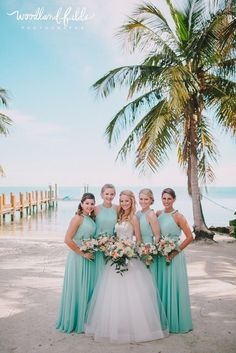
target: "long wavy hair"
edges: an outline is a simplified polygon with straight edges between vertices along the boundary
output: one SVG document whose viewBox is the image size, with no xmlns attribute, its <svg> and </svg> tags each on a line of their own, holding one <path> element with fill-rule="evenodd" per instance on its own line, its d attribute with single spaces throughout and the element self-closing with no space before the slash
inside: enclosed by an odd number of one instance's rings
<svg viewBox="0 0 236 353">
<path fill-rule="evenodd" d="M 77 210 L 76 214 L 80 215 L 84 214 L 83 213 L 82 205 L 80 205 L 86 201 L 84 200 L 90 199 L 94 201 L 95 204 L 95 196 L 91 193 L 84 193 L 78 206 L 78 210 Z M 94 220 L 95 220 L 96 216 L 94 211 L 93 210 L 89 216 Z"/>
<path fill-rule="evenodd" d="M 135 215 L 136 211 L 136 203 L 135 196 L 133 192 L 129 190 L 122 190 L 119 196 L 120 198 L 123 195 L 125 195 L 130 198 L 131 202 L 131 206 L 129 212 L 128 212 L 126 220 L 131 221 L 132 217 Z M 122 208 L 120 203 L 119 201 L 118 216 L 118 222 L 120 222 L 121 221 L 123 216 L 125 213 L 125 212 Z"/>
</svg>

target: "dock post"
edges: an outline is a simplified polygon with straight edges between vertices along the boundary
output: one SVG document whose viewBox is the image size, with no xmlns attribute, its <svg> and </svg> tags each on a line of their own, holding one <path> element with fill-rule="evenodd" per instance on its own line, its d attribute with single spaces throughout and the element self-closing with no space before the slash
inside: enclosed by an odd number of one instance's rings
<svg viewBox="0 0 236 353">
<path fill-rule="evenodd" d="M 44 195 L 45 193 L 45 208 L 49 207 L 48 206 L 48 191 L 45 191 Z"/>
<path fill-rule="evenodd" d="M 20 192 L 20 218 L 23 218 L 24 210 L 24 193 Z"/>
<path fill-rule="evenodd" d="M 2 210 L 3 210 L 6 204 L 6 195 L 4 192 L 2 195 Z M 5 221 L 5 217 L 6 217 L 5 213 L 3 213 L 2 216 L 3 223 Z"/>
<path fill-rule="evenodd" d="M 39 191 L 36 191 L 36 209 L 38 212 L 39 202 Z"/>
<path fill-rule="evenodd" d="M 35 194 L 33 190 L 31 193 L 32 197 L 32 201 L 31 199 L 32 205 L 32 211 L 34 214 L 35 208 Z"/>
<path fill-rule="evenodd" d="M 54 190 L 54 196 L 56 205 L 57 207 L 58 197 L 58 186 L 59 185 L 55 184 L 55 190 L 54 188 L 55 192 Z"/>
<path fill-rule="evenodd" d="M 33 214 L 32 213 L 32 195 L 29 191 L 28 195 L 29 209 L 29 215 Z"/>
<path fill-rule="evenodd" d="M 12 192 L 10 197 L 11 201 L 11 221 L 14 221 L 16 208 L 16 197 Z"/>
<path fill-rule="evenodd" d="M 43 191 L 40 191 L 40 200 L 41 198 L 40 203 L 40 207 L 42 211 L 44 199 L 44 195 Z"/>
<path fill-rule="evenodd" d="M 49 190 L 48 194 L 49 198 L 48 204 L 49 208 L 53 207 L 54 206 L 53 203 L 53 196 L 52 185 L 49 185 Z"/>
<path fill-rule="evenodd" d="M 3 197 L 4 196 L 0 195 L 0 224 L 4 223 L 3 222 L 3 212 L 2 214 L 3 210 Z"/>
</svg>

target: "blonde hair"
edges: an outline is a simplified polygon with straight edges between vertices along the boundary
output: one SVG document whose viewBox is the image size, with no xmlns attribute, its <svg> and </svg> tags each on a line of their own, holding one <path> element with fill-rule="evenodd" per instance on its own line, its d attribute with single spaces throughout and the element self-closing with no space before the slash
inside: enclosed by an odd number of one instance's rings
<svg viewBox="0 0 236 353">
<path fill-rule="evenodd" d="M 140 194 L 143 194 L 147 196 L 152 200 L 152 204 L 153 204 L 155 200 L 154 201 L 154 196 L 152 190 L 148 188 L 143 188 L 145 189 L 140 190 L 139 195 L 140 197 Z"/>
<path fill-rule="evenodd" d="M 131 202 L 131 206 L 129 212 L 126 219 L 130 221 L 135 214 L 136 212 L 136 203 L 135 196 L 133 192 L 129 190 L 124 190 L 122 191 L 121 191 L 119 196 L 120 198 L 123 194 L 124 195 L 130 198 Z M 118 214 L 118 222 L 120 222 L 125 212 L 122 208 L 120 204 L 119 203 Z"/>
<path fill-rule="evenodd" d="M 106 189 L 111 188 L 109 189 L 114 189 L 114 190 L 116 194 L 116 191 L 114 185 L 112 184 L 106 183 L 108 184 L 104 184 L 101 189 L 101 194 L 103 194 L 104 193 Z"/>
</svg>

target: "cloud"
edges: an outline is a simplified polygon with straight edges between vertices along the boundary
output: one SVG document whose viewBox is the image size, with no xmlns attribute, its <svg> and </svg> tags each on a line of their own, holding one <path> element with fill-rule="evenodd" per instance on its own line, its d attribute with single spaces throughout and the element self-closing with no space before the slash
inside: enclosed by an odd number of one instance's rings
<svg viewBox="0 0 236 353">
<path fill-rule="evenodd" d="M 57 123 L 43 121 L 39 121 L 36 117 L 31 116 L 26 113 L 23 113 L 16 110 L 8 110 L 8 114 L 13 121 L 12 126 L 9 130 L 14 134 L 20 134 L 25 137 L 33 139 L 38 138 L 57 138 L 64 139 L 65 134 L 68 127 L 66 127 Z"/>
</svg>

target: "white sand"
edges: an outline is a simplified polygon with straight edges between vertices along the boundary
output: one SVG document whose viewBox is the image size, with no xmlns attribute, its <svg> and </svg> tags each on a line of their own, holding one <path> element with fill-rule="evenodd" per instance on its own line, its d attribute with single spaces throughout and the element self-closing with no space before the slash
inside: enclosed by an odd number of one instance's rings
<svg viewBox="0 0 236 353">
<path fill-rule="evenodd" d="M 166 339 L 145 343 L 125 345 L 115 345 L 107 343 L 97 343 L 82 334 L 64 334 L 55 330 L 55 324 L 63 279 L 64 265 L 67 252 L 66 247 L 62 241 L 50 241 L 30 238 L 2 236 L 0 242 L 0 353 L 71 353 L 75 352 L 88 353 L 124 353 L 128 352 L 151 353 L 236 353 L 236 345 L 236 240 L 226 236 L 216 236 L 217 244 L 191 244 L 186 251 L 188 267 L 194 330 L 187 334 L 172 334 Z"/>
</svg>

